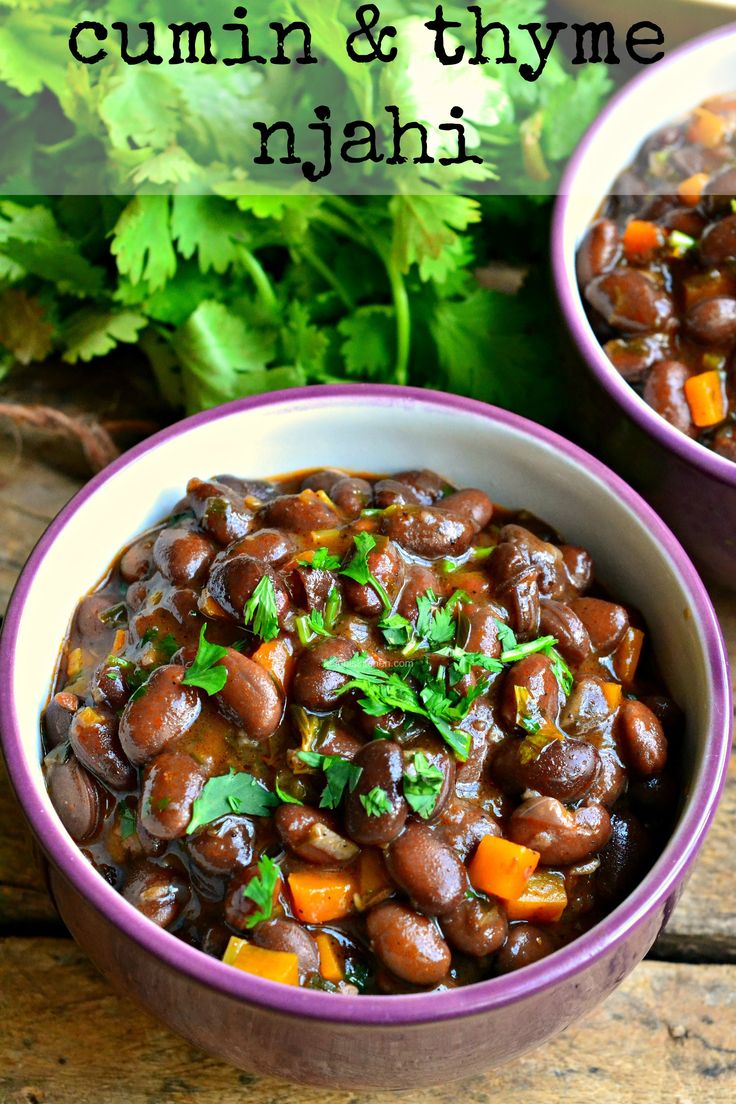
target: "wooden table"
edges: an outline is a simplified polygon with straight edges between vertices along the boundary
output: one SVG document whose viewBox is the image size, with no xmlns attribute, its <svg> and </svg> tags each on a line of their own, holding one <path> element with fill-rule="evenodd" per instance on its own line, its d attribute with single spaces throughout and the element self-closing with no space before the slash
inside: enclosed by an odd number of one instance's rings
<svg viewBox="0 0 736 1104">
<path fill-rule="evenodd" d="M 32 858 L 30 840 L 10 793 L 4 773 L 0 773 L 0 1104 L 230 1104 L 247 1099 L 258 1104 L 354 1102 L 356 1094 L 327 1093 L 241 1073 L 199 1053 L 152 1020 L 128 999 L 116 997 L 67 935 L 43 889 Z M 501 1097 L 510 1104 L 551 1104 L 562 1099 L 603 1104 L 706 1104 L 736 1100 L 736 866 L 736 768 L 733 763 L 726 796 L 681 904 L 648 960 L 587 1020 L 514 1065 L 473 1082 L 416 1094 L 416 1100 L 485 1104 Z M 0 597 L 0 611 L 30 549 L 56 511 L 78 487 L 73 480 L 28 459 L 8 476 L 12 455 L 0 450 Z M 736 598 L 719 591 L 713 594 L 729 643 L 732 661 L 736 661 Z M 365 1101 L 386 1099 L 385 1094 L 368 1094 Z"/>
</svg>

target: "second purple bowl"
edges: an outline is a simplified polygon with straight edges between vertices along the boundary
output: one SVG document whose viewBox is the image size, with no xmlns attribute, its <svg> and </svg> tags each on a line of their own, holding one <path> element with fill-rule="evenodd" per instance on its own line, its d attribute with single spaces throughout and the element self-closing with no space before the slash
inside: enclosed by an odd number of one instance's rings
<svg viewBox="0 0 736 1104">
<path fill-rule="evenodd" d="M 579 145 L 563 178 L 555 212 L 552 239 L 552 263 L 559 301 L 576 351 L 590 378 L 576 383 L 576 417 L 582 438 L 631 482 L 669 524 L 699 566 L 711 579 L 736 589 L 736 464 L 688 438 L 656 413 L 618 373 L 599 344 L 587 317 L 577 283 L 575 264 L 577 246 L 619 173 L 632 162 L 644 139 L 670 121 L 684 115 L 712 95 L 736 91 L 736 24 L 681 47 L 628 84 L 609 104 Z"/>
</svg>

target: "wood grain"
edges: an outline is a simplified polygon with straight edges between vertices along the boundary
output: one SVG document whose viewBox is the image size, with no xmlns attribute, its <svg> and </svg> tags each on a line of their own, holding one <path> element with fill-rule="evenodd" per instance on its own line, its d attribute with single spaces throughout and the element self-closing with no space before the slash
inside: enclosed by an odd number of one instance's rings
<svg viewBox="0 0 736 1104">
<path fill-rule="evenodd" d="M 0 1099 L 8 1104 L 209 1104 L 233 1104 L 246 1098 L 253 1104 L 288 1104 L 296 1098 L 293 1085 L 244 1074 L 207 1057 L 168 1032 L 126 999 L 115 996 L 77 948 L 65 940 L 8 939 L 0 943 Z M 649 962 L 641 966 L 597 1012 L 543 1048 L 512 1065 L 476 1080 L 422 1092 L 422 1104 L 449 1104 L 459 1099 L 481 1104 L 505 1098 L 511 1104 L 545 1104 L 562 1099 L 623 1104 L 688 1104 L 736 1099 L 736 967 L 672 965 Z M 299 1104 L 341 1104 L 389 1101 L 388 1093 L 350 1094 L 299 1087 Z"/>
</svg>

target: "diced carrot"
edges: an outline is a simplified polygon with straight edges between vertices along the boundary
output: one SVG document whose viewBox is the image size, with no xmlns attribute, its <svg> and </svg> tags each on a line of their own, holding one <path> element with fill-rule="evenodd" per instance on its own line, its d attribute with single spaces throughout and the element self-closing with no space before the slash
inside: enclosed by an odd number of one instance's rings
<svg viewBox="0 0 736 1104">
<path fill-rule="evenodd" d="M 72 650 L 69 654 L 67 660 L 67 674 L 69 678 L 75 678 L 82 672 L 84 665 L 84 661 L 82 649 L 78 647 Z"/>
<path fill-rule="evenodd" d="M 448 578 L 448 583 L 455 589 L 464 590 L 473 601 L 482 601 L 488 597 L 490 589 L 489 581 L 486 575 L 479 571 L 461 571 L 453 572 Z"/>
<path fill-rule="evenodd" d="M 617 676 L 625 686 L 629 686 L 633 681 L 636 673 L 645 637 L 641 630 L 630 627 L 618 647 L 613 657 L 613 665 Z"/>
<path fill-rule="evenodd" d="M 497 836 L 485 836 L 480 842 L 468 869 L 470 880 L 476 889 L 509 900 L 514 900 L 521 896 L 539 861 L 539 853 Z"/>
<path fill-rule="evenodd" d="M 320 963 L 320 973 L 325 980 L 335 983 L 342 981 L 344 977 L 344 971 L 342 962 L 336 950 L 336 940 L 324 933 L 319 933 L 315 939 L 319 951 Z"/>
<path fill-rule="evenodd" d="M 719 371 L 711 370 L 689 378 L 685 382 L 685 394 L 694 423 L 700 428 L 711 427 L 720 423 L 726 418 L 727 408 L 723 380 Z"/>
<path fill-rule="evenodd" d="M 357 892 L 355 896 L 355 905 L 358 911 L 364 911 L 390 896 L 394 887 L 388 874 L 382 852 L 376 848 L 366 848 L 361 853 L 357 861 Z"/>
<path fill-rule="evenodd" d="M 605 698 L 611 710 L 614 711 L 619 707 L 622 697 L 622 687 L 620 683 L 614 682 L 605 682 L 602 687 Z"/>
<path fill-rule="evenodd" d="M 276 951 L 256 946 L 236 937 L 231 937 L 223 957 L 223 962 L 245 972 L 273 981 L 295 986 L 299 984 L 298 967 L 298 956 L 293 953 Z"/>
<path fill-rule="evenodd" d="M 508 920 L 525 920 L 534 923 L 552 923 L 559 920 L 568 902 L 563 874 L 551 871 L 542 871 L 531 875 L 525 888 L 519 897 L 505 902 Z"/>
<path fill-rule="evenodd" d="M 355 875 L 350 870 L 333 870 L 315 869 L 294 872 L 288 876 L 289 887 L 296 916 L 304 922 L 320 924 L 343 918 L 355 910 L 353 899 L 356 889 Z"/>
<path fill-rule="evenodd" d="M 294 673 L 296 662 L 293 641 L 288 637 L 278 637 L 270 641 L 261 644 L 253 654 L 252 659 L 272 675 L 285 691 L 289 692 Z"/>
<path fill-rule="evenodd" d="M 652 222 L 643 220 L 633 219 L 628 223 L 623 236 L 623 246 L 627 260 L 634 263 L 646 264 L 650 262 L 657 251 L 664 243 L 664 235 L 661 228 Z"/>
<path fill-rule="evenodd" d="M 118 629 L 115 635 L 111 652 L 111 654 L 116 654 L 120 652 L 125 645 L 126 633 L 124 629 Z"/>
<path fill-rule="evenodd" d="M 704 189 L 710 178 L 708 174 L 704 173 L 697 173 L 680 183 L 677 190 L 681 201 L 687 206 L 697 206 L 701 199 Z"/>
<path fill-rule="evenodd" d="M 692 121 L 688 129 L 687 136 L 689 141 L 697 143 L 708 149 L 715 149 L 723 143 L 726 136 L 726 122 L 723 117 L 704 107 L 700 107 L 695 110 Z"/>
</svg>

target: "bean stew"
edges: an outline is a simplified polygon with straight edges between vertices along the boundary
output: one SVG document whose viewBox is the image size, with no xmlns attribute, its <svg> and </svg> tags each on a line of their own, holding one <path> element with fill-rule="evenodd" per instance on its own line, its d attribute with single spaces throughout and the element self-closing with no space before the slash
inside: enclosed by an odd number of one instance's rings
<svg viewBox="0 0 736 1104">
<path fill-rule="evenodd" d="M 684 120 L 664 127 L 645 141 L 633 165 L 620 176 L 580 246 L 577 258 L 578 283 L 594 330 L 614 366 L 651 407 L 678 430 L 729 460 L 736 461 L 736 93 L 709 99 Z"/>
<path fill-rule="evenodd" d="M 503 510 L 479 489 L 458 489 L 430 470 L 404 471 L 387 478 L 317 470 L 265 482 L 238 478 L 192 479 L 171 516 L 124 549 L 100 585 L 78 604 L 43 721 L 45 779 L 57 814 L 88 860 L 144 917 L 206 953 L 260 977 L 342 993 L 397 993 L 454 987 L 518 969 L 556 950 L 590 928 L 629 893 L 659 854 L 676 817 L 679 791 L 675 766 L 682 718 L 657 673 L 645 625 L 635 609 L 609 597 L 596 582 L 592 558 L 528 513 Z"/>
</svg>

